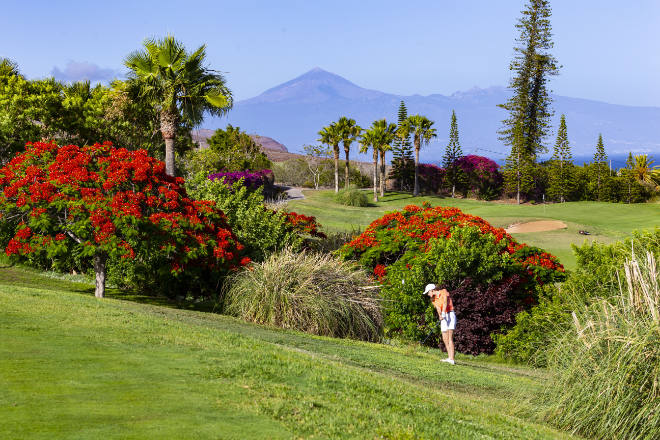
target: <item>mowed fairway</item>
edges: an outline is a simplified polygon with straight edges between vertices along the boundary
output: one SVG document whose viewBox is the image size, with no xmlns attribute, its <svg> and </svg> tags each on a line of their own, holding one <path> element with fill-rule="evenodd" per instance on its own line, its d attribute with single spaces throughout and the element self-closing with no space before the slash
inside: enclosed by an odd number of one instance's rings
<svg viewBox="0 0 660 440">
<path fill-rule="evenodd" d="M 326 231 L 341 231 L 362 230 L 372 221 L 388 211 L 400 209 L 409 204 L 420 204 L 426 200 L 434 206 L 450 206 L 457 207 L 467 213 L 481 217 L 496 226 L 505 228 L 514 223 L 538 220 L 562 220 L 568 227 L 564 229 L 543 232 L 511 234 L 519 241 L 542 248 L 557 256 L 568 269 L 575 267 L 575 261 L 570 244 L 581 244 L 586 240 L 595 240 L 608 243 L 627 237 L 632 231 L 652 228 L 660 226 L 660 203 L 634 204 L 621 204 L 594 202 L 574 202 L 537 205 L 525 204 L 521 205 L 463 199 L 454 199 L 430 196 L 414 197 L 406 193 L 388 193 L 379 202 L 363 208 L 343 206 L 334 202 L 334 192 L 330 190 L 304 190 L 305 199 L 296 200 L 289 202 L 289 209 L 308 215 L 314 215 Z M 591 235 L 587 236 L 579 234 L 580 229 L 588 231 Z"/>
<path fill-rule="evenodd" d="M 314 337 L 301 333 L 251 325 L 224 316 L 115 299 L 94 299 L 91 286 L 63 281 L 4 265 L 0 271 L 0 434 L 7 439 L 185 439 L 290 439 L 294 438 L 419 439 L 451 438 L 456 439 L 548 439 L 574 438 L 528 418 L 531 411 L 521 396 L 530 396 L 545 379 L 545 372 L 460 356 L 455 367 L 439 362 L 444 356 L 435 350 Z"/>
</svg>

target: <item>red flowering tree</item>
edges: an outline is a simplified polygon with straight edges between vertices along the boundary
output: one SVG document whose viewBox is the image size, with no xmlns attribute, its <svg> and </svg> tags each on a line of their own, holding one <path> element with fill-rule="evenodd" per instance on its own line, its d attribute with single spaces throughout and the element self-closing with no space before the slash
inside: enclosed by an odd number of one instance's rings
<svg viewBox="0 0 660 440">
<path fill-rule="evenodd" d="M 27 144 L 26 150 L 0 169 L 0 213 L 4 222 L 12 225 L 13 235 L 4 248 L 7 255 L 29 256 L 39 254 L 54 260 L 76 253 L 92 261 L 96 277 L 95 296 L 104 297 L 107 259 L 135 259 L 139 256 L 160 256 L 160 262 L 166 262 L 172 275 L 181 274 L 186 269 L 203 267 L 219 273 L 247 264 L 249 259 L 240 259 L 242 247 L 235 239 L 225 220 L 224 214 L 210 202 L 197 202 L 188 198 L 183 187 L 183 179 L 166 176 L 163 163 L 151 157 L 143 150 L 129 151 L 106 143 L 83 147 L 72 145 L 58 147 L 55 143 Z"/>
<path fill-rule="evenodd" d="M 539 249 L 518 243 L 502 229 L 494 227 L 481 218 L 463 213 L 457 208 L 435 207 L 426 204 L 421 207 L 413 205 L 406 206 L 403 211 L 391 212 L 371 223 L 365 231 L 339 250 L 345 258 L 353 258 L 372 271 L 381 284 L 385 307 L 386 331 L 392 336 L 416 339 L 438 328 L 435 311 L 429 300 L 421 294 L 426 283 L 435 283 L 451 290 L 461 327 L 455 336 L 457 350 L 466 353 L 492 352 L 494 348 L 491 334 L 513 324 L 516 313 L 536 302 L 538 287 L 545 283 L 563 279 L 565 270 L 555 257 Z"/>
</svg>

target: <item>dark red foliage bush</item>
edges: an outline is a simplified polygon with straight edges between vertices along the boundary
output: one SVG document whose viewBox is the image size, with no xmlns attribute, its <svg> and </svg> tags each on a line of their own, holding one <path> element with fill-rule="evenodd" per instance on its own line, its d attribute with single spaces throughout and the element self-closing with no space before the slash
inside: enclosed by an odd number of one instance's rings
<svg viewBox="0 0 660 440">
<path fill-rule="evenodd" d="M 515 316 L 523 309 L 523 305 L 513 299 L 517 290 L 522 286 L 524 280 L 518 275 L 514 275 L 502 281 L 488 285 L 478 284 L 473 280 L 467 280 L 465 284 L 453 290 L 452 295 L 454 305 L 457 311 L 458 330 L 454 334 L 454 339 L 456 350 L 463 353 L 476 355 L 482 353 L 491 353 L 496 348 L 491 335 L 503 328 L 510 327 L 515 324 Z M 443 339 L 438 335 L 436 343 L 441 344 Z"/>
</svg>

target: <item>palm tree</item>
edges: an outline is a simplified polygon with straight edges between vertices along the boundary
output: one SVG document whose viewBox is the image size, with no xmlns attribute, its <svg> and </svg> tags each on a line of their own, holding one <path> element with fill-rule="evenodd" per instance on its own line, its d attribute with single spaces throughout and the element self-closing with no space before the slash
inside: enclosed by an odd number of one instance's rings
<svg viewBox="0 0 660 440">
<path fill-rule="evenodd" d="M 412 115 L 405 119 L 398 130 L 403 133 L 407 132 L 413 134 L 415 153 L 415 168 L 414 189 L 413 196 L 419 196 L 419 190 L 418 175 L 419 173 L 419 152 L 422 144 L 427 144 L 432 138 L 436 137 L 436 130 L 431 126 L 435 123 L 424 116 L 418 115 Z"/>
<path fill-rule="evenodd" d="M 384 197 L 386 182 L 387 178 L 386 173 L 386 162 L 385 160 L 386 152 L 392 150 L 392 144 L 396 138 L 397 125 L 393 123 L 387 123 L 385 119 L 377 121 L 375 123 L 380 133 L 378 149 L 380 154 L 381 163 L 380 172 L 380 193 L 381 197 Z"/>
<path fill-rule="evenodd" d="M 129 84 L 138 91 L 138 96 L 154 107 L 159 115 L 161 133 L 165 142 L 165 152 L 166 174 L 173 176 L 175 172 L 174 163 L 176 127 L 182 122 L 195 126 L 201 123 L 205 112 L 216 115 L 222 115 L 232 107 L 232 95 L 222 74 L 205 66 L 205 45 L 200 46 L 194 53 L 188 53 L 183 45 L 171 36 L 159 40 L 149 39 L 144 42 L 144 50 L 138 50 L 128 55 L 124 62 L 129 69 L 128 78 Z"/>
<path fill-rule="evenodd" d="M 334 168 L 335 188 L 335 192 L 339 191 L 338 163 L 339 157 L 339 144 L 342 140 L 341 133 L 336 123 L 331 123 L 329 126 L 325 127 L 320 131 L 318 133 L 320 137 L 318 141 L 329 146 L 332 146 L 334 155 Z"/>
<path fill-rule="evenodd" d="M 654 171 L 652 167 L 654 161 L 649 158 L 646 154 L 634 155 L 634 161 L 632 171 L 635 179 L 641 183 L 646 185 L 655 186 L 655 182 L 653 179 Z"/>
<path fill-rule="evenodd" d="M 378 180 L 378 134 L 373 124 L 371 128 L 365 131 L 360 140 L 360 152 L 364 153 L 368 152 L 369 148 L 373 148 L 373 186 L 374 202 L 378 202 L 378 188 L 377 184 Z"/>
<path fill-rule="evenodd" d="M 361 127 L 357 125 L 355 120 L 342 116 L 336 124 L 341 134 L 341 138 L 345 153 L 345 188 L 349 188 L 349 156 L 350 146 L 353 141 L 359 138 L 362 131 Z"/>
<path fill-rule="evenodd" d="M 360 152 L 365 153 L 371 146 L 373 150 L 373 160 L 374 170 L 373 179 L 374 201 L 378 202 L 378 187 L 377 183 L 378 177 L 378 158 L 380 152 L 381 158 L 381 196 L 384 196 L 384 183 L 386 178 L 385 173 L 385 152 L 391 149 L 391 144 L 396 137 L 396 124 L 390 123 L 389 125 L 384 118 L 373 122 L 371 128 L 365 132 L 360 141 L 361 145 Z"/>
</svg>

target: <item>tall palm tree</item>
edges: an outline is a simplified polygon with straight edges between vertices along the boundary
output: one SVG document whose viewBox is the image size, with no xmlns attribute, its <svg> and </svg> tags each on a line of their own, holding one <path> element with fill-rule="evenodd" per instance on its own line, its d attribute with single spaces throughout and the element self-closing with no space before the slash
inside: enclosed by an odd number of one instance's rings
<svg viewBox="0 0 660 440">
<path fill-rule="evenodd" d="M 374 172 L 373 177 L 374 201 L 378 202 L 378 187 L 377 183 L 378 177 L 378 161 L 379 153 L 381 160 L 380 187 L 381 197 L 384 196 L 384 192 L 386 176 L 385 171 L 385 153 L 391 149 L 391 143 L 396 139 L 397 126 L 393 123 L 388 124 L 384 118 L 373 122 L 369 130 L 367 130 L 360 140 L 361 147 L 360 152 L 366 153 L 371 146 L 373 150 L 373 158 Z"/>
<path fill-rule="evenodd" d="M 399 128 L 403 132 L 407 131 L 413 134 L 415 153 L 415 168 L 414 189 L 413 196 L 419 196 L 419 190 L 418 175 L 419 173 L 419 152 L 422 144 L 428 144 L 432 138 L 436 137 L 436 129 L 431 127 L 435 123 L 424 116 L 418 115 L 412 115 L 405 119 Z"/>
<path fill-rule="evenodd" d="M 374 202 L 378 202 L 378 184 L 377 186 L 378 178 L 378 134 L 373 124 L 372 127 L 364 132 L 361 137 L 359 142 L 360 144 L 360 152 L 364 153 L 368 152 L 369 148 L 372 148 L 373 154 L 373 188 Z"/>
<path fill-rule="evenodd" d="M 183 45 L 169 35 L 161 40 L 149 39 L 144 42 L 144 50 L 135 51 L 127 56 L 124 63 L 130 70 L 128 74 L 129 84 L 138 90 L 138 96 L 154 106 L 159 115 L 160 123 L 160 130 L 165 142 L 165 152 L 166 174 L 173 176 L 175 172 L 174 165 L 176 127 L 183 121 L 195 126 L 203 121 L 204 112 L 219 115 L 226 113 L 232 106 L 232 95 L 222 74 L 205 66 L 205 44 L 192 53 L 188 53 Z"/>
<path fill-rule="evenodd" d="M 338 163 L 339 159 L 339 145 L 342 139 L 340 131 L 336 123 L 332 122 L 329 126 L 324 127 L 318 133 L 320 137 L 318 140 L 322 143 L 332 147 L 334 155 L 334 168 L 335 188 L 335 192 L 339 191 Z"/>
<path fill-rule="evenodd" d="M 341 134 L 341 138 L 345 153 L 345 188 L 349 188 L 349 158 L 350 146 L 352 142 L 358 139 L 362 131 L 361 127 L 357 125 L 354 119 L 342 116 L 336 124 Z"/>
<path fill-rule="evenodd" d="M 380 156 L 380 193 L 381 197 L 384 197 L 387 177 L 386 174 L 386 152 L 392 150 L 392 144 L 396 138 L 397 129 L 397 125 L 393 123 L 387 123 L 385 119 L 383 119 L 375 122 L 375 125 L 378 129 L 380 133 L 378 149 Z"/>
</svg>

